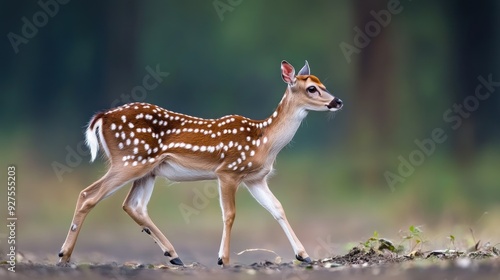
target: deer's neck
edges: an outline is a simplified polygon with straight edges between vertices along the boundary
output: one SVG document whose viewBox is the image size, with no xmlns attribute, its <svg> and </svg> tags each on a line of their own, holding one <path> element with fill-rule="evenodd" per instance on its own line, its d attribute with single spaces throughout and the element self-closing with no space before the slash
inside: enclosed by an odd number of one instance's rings
<svg viewBox="0 0 500 280">
<path fill-rule="evenodd" d="M 269 124 L 264 131 L 264 136 L 268 137 L 269 147 L 269 156 L 274 159 L 281 149 L 282 149 L 292 140 L 302 121 L 307 115 L 307 110 L 296 105 L 292 102 L 291 93 L 288 88 L 281 101 L 276 109 L 271 116 L 263 121 Z"/>
</svg>

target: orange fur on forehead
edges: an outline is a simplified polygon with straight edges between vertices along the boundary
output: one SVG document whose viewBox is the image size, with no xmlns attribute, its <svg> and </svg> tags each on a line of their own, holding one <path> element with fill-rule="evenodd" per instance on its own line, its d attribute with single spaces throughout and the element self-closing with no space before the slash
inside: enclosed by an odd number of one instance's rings
<svg viewBox="0 0 500 280">
<path fill-rule="evenodd" d="M 324 85 L 321 82 L 316 76 L 312 75 L 300 75 L 296 77 L 298 78 L 296 79 L 304 80 L 305 82 L 308 78 L 309 79 L 314 82 L 322 86 Z"/>
</svg>

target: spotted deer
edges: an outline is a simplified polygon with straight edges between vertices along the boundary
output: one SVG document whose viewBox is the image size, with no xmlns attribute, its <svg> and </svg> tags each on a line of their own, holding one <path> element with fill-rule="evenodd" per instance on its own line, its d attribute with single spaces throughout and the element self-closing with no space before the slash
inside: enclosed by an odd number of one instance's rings
<svg viewBox="0 0 500 280">
<path fill-rule="evenodd" d="M 284 231 L 298 260 L 311 264 L 310 258 L 288 222 L 281 204 L 267 186 L 267 178 L 271 171 L 276 157 L 280 150 L 289 143 L 309 111 L 336 111 L 342 108 L 342 102 L 339 98 L 333 97 L 316 76 L 311 75 L 308 63 L 295 75 L 294 66 L 283 60 L 281 66 L 282 79 L 287 85 L 283 98 L 271 116 L 263 120 L 254 120 L 236 115 L 230 115 L 215 119 L 203 119 L 169 111 L 158 106 L 145 103 L 131 103 L 94 115 L 90 122 L 86 131 L 86 140 L 91 152 L 91 161 L 95 160 L 99 147 L 103 150 L 110 163 L 109 171 L 100 179 L 80 192 L 71 225 L 65 241 L 59 254 L 59 266 L 68 264 L 85 217 L 96 204 L 130 182 L 134 183 L 123 204 L 123 210 L 159 245 L 165 256 L 170 258 L 170 263 L 183 266 L 182 262 L 173 246 L 148 216 L 147 206 L 153 190 L 155 178 L 160 175 L 172 181 L 218 180 L 223 223 L 222 238 L 218 255 L 218 265 L 228 265 L 230 257 L 230 240 L 231 230 L 235 217 L 235 194 L 239 185 L 243 184 L 260 204 L 272 214 Z"/>
</svg>

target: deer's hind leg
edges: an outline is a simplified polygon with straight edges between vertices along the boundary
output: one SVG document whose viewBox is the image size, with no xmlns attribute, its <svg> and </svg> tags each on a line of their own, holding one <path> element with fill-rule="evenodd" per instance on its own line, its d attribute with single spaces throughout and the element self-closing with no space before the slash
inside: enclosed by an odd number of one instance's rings
<svg viewBox="0 0 500 280">
<path fill-rule="evenodd" d="M 64 243 L 59 253 L 59 260 L 58 265 L 63 266 L 68 264 L 84 221 L 89 212 L 95 207 L 95 205 L 105 198 L 109 196 L 129 182 L 135 179 L 143 176 L 150 171 L 150 166 L 142 166 L 144 167 L 114 168 L 112 167 L 103 177 L 88 187 L 81 191 L 78 197 L 74 214 L 71 225 Z"/>
<path fill-rule="evenodd" d="M 155 175 L 149 174 L 134 181 L 133 186 L 123 204 L 123 208 L 129 215 L 143 230 L 145 232 L 152 237 L 155 242 L 160 246 L 165 256 L 170 257 L 170 263 L 183 266 L 183 263 L 178 256 L 173 246 L 153 222 L 148 214 L 147 206 L 153 191 L 154 187 Z"/>
</svg>

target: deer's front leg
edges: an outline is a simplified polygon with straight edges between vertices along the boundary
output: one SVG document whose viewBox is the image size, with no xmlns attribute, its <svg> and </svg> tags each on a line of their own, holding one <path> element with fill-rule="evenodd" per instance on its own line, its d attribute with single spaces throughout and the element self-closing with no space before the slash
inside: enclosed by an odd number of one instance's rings
<svg viewBox="0 0 500 280">
<path fill-rule="evenodd" d="M 218 255 L 218 265 L 229 265 L 230 245 L 230 240 L 231 230 L 235 217 L 236 212 L 235 205 L 235 196 L 239 183 L 239 181 L 233 178 L 229 175 L 219 175 L 219 185 L 220 203 L 222 211 L 223 227 L 222 238 Z"/>
<path fill-rule="evenodd" d="M 297 260 L 302 261 L 308 263 L 312 263 L 311 259 L 306 252 L 303 246 L 295 234 L 288 221 L 287 220 L 285 213 L 281 204 L 277 198 L 273 194 L 270 190 L 265 179 L 258 181 L 245 182 L 245 184 L 252 195 L 265 209 L 269 211 L 278 222 L 284 231 L 292 246 Z"/>
</svg>

